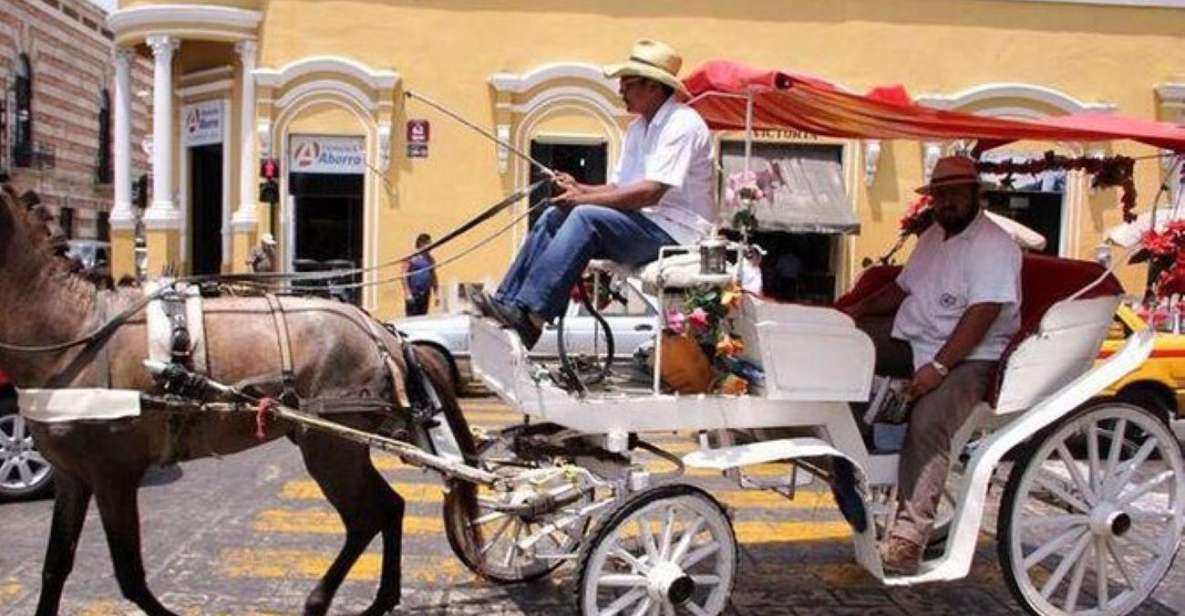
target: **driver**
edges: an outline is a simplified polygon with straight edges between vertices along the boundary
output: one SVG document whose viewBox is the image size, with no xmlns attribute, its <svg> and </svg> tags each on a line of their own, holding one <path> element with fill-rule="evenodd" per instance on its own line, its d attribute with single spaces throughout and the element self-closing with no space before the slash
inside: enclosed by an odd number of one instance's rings
<svg viewBox="0 0 1185 616">
<path fill-rule="evenodd" d="M 696 243 L 718 218 L 717 206 L 712 196 L 714 172 L 711 135 L 699 113 L 677 100 L 677 93 L 688 94 L 676 76 L 683 60 L 671 47 L 657 41 L 641 40 L 635 43 L 627 63 L 604 68 L 606 77 L 620 79 L 619 90 L 628 111 L 639 116 L 627 129 L 620 159 L 608 185 L 587 185 L 576 182 L 569 174 L 559 174 L 557 181 L 563 191 L 535 224 L 493 298 L 479 292 L 473 298 L 477 310 L 516 331 L 527 350 L 535 346 L 543 324 L 559 316 L 567 307 L 570 290 L 592 258 L 607 258 L 633 267 L 656 259 L 662 245 Z"/>
<path fill-rule="evenodd" d="M 915 250 L 895 282 L 845 310 L 875 342 L 877 373 L 911 379 L 906 396 L 913 402 L 899 465 L 898 513 L 881 548 L 885 571 L 905 575 L 917 574 L 951 465 L 951 439 L 984 396 L 1007 344 L 1020 327 L 1021 251 L 1009 235 L 980 211 L 980 186 L 974 159 L 956 155 L 937 161 L 929 184 L 917 190 L 931 197 L 935 223 L 920 235 Z"/>
</svg>

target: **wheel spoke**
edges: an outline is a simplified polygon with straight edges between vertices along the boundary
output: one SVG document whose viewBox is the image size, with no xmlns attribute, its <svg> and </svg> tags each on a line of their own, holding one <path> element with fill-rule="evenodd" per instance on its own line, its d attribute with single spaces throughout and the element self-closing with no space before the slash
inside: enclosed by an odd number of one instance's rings
<svg viewBox="0 0 1185 616">
<path fill-rule="evenodd" d="M 1159 559 L 1163 553 L 1163 549 L 1143 537 L 1139 536 L 1136 532 L 1132 531 L 1125 534 L 1122 538 L 1150 553 L 1155 559 Z"/>
<path fill-rule="evenodd" d="M 478 527 L 500 519 L 505 519 L 510 520 L 509 515 L 502 512 L 494 511 L 473 519 L 470 523 L 470 527 Z"/>
<path fill-rule="evenodd" d="M 650 611 L 653 601 L 648 595 L 632 613 L 632 616 L 646 616 Z"/>
<path fill-rule="evenodd" d="M 695 616 L 708 616 L 708 613 L 702 608 L 698 605 L 693 602 L 689 602 L 683 606 L 686 610 L 690 612 Z"/>
<path fill-rule="evenodd" d="M 14 418 L 13 426 L 12 441 L 18 444 L 23 443 L 26 437 L 26 428 L 24 420 L 20 417 Z"/>
<path fill-rule="evenodd" d="M 1096 494 L 1101 493 L 1103 481 L 1101 462 L 1099 455 L 1098 438 L 1098 431 L 1096 422 L 1091 422 L 1088 427 L 1087 434 L 1088 464 L 1089 462 L 1091 484 Z M 1067 610 L 1072 613 L 1072 607 Z"/>
<path fill-rule="evenodd" d="M 721 576 L 714 574 L 698 574 L 690 576 L 697 586 L 711 586 L 720 584 L 721 580 Z"/>
<path fill-rule="evenodd" d="M 1087 532 L 1077 540 L 1074 546 L 1063 558 L 1055 570 L 1042 587 L 1040 593 L 1043 598 L 1048 599 L 1061 583 L 1067 573 L 1069 573 L 1071 568 L 1081 557 L 1086 548 L 1090 545 L 1091 535 Z"/>
<path fill-rule="evenodd" d="M 1109 590 L 1108 576 L 1106 568 L 1106 564 L 1105 553 L 1096 540 L 1094 547 L 1096 566 L 1097 596 L 1099 601 L 1098 608 L 1103 612 L 1109 602 L 1108 596 Z"/>
<path fill-rule="evenodd" d="M 675 609 L 673 605 L 668 602 L 664 602 L 662 605 L 663 616 L 675 616 Z"/>
<path fill-rule="evenodd" d="M 513 526 L 512 536 L 508 546 L 507 552 L 503 562 L 503 568 L 510 568 L 513 563 L 514 558 L 519 550 L 518 543 L 523 527 L 523 523 L 519 520 L 515 520 Z"/>
<path fill-rule="evenodd" d="M 1094 505 L 1097 501 L 1096 496 L 1078 467 L 1076 461 L 1067 449 L 1063 440 L 1057 447 L 1056 450 L 1058 456 L 1068 471 L 1078 489 L 1084 496 L 1089 504 Z"/>
<path fill-rule="evenodd" d="M 669 558 L 671 549 L 675 523 L 675 508 L 673 505 L 667 508 L 659 550 L 659 557 L 665 560 Z"/>
<path fill-rule="evenodd" d="M 508 517 L 489 539 L 480 549 L 480 554 L 484 556 L 488 552 L 495 546 L 497 542 L 510 526 L 514 519 Z"/>
<path fill-rule="evenodd" d="M 1059 498 L 1065 503 L 1077 509 L 1083 513 L 1089 513 L 1090 507 L 1077 498 L 1073 496 L 1066 490 L 1062 486 L 1052 483 L 1050 479 L 1046 477 L 1044 469 L 1041 469 L 1035 479 L 1035 483 L 1047 490 Z M 1062 481 L 1057 479 L 1059 483 Z"/>
<path fill-rule="evenodd" d="M 1123 469 L 1114 483 L 1114 490 L 1121 493 L 1124 487 L 1131 479 L 1135 473 L 1157 447 L 1159 443 L 1155 437 L 1149 437 L 1144 443 L 1134 457 L 1123 463 Z"/>
<path fill-rule="evenodd" d="M 1088 516 L 1084 514 L 1049 514 L 1022 519 L 1020 523 L 1021 528 L 1026 529 L 1042 529 L 1050 532 L 1081 525 L 1086 525 L 1089 521 Z"/>
<path fill-rule="evenodd" d="M 43 466 L 48 466 L 50 465 L 46 459 L 37 451 L 29 451 L 26 458 L 30 461 Z"/>
<path fill-rule="evenodd" d="M 3 461 L 0 465 L 0 482 L 8 482 L 16 466 L 16 458 L 12 457 Z"/>
<path fill-rule="evenodd" d="M 647 596 L 646 590 L 635 589 L 619 597 L 602 611 L 600 611 L 598 616 L 615 616 L 623 611 L 623 610 Z"/>
<path fill-rule="evenodd" d="M 639 528 L 639 540 L 642 544 L 645 550 L 650 563 L 656 564 L 660 561 L 657 544 L 655 543 L 653 534 L 651 532 L 649 522 L 644 520 L 640 514 L 635 520 L 635 522 Z"/>
<path fill-rule="evenodd" d="M 610 552 L 610 556 L 616 557 L 632 567 L 636 571 L 645 573 L 649 570 L 649 566 L 648 566 L 623 548 L 619 546 L 617 548 Z"/>
<path fill-rule="evenodd" d="M 677 563 L 681 561 L 687 553 L 695 536 L 701 531 L 706 523 L 706 520 L 702 517 L 697 517 L 689 529 L 686 530 L 682 537 L 670 556 L 670 560 Z"/>
<path fill-rule="evenodd" d="M 719 551 L 721 547 L 720 543 L 716 541 L 712 542 L 698 548 L 687 556 L 683 562 L 678 563 L 684 570 L 688 570 L 705 559 Z"/>
<path fill-rule="evenodd" d="M 645 576 L 636 574 L 608 574 L 600 577 L 597 581 L 597 586 L 611 587 L 634 588 L 645 588 L 649 582 Z"/>
<path fill-rule="evenodd" d="M 27 461 L 18 461 L 17 466 L 22 482 L 26 485 L 32 484 L 34 480 L 34 475 Z"/>
<path fill-rule="evenodd" d="M 1108 478 L 1114 475 L 1122 448 L 1124 432 L 1126 431 L 1127 419 L 1120 417 L 1112 430 L 1110 447 L 1107 462 L 1104 471 L 1104 478 Z"/>
<path fill-rule="evenodd" d="M 1023 567 L 1026 571 L 1042 561 L 1053 553 L 1076 539 L 1081 535 L 1089 531 L 1084 528 L 1071 528 L 1047 543 L 1043 545 L 1028 556 L 1023 559 Z"/>
<path fill-rule="evenodd" d="M 1078 599 L 1085 576 L 1088 557 L 1084 558 L 1079 558 L 1075 564 L 1065 602 L 1064 609 L 1067 615 L 1072 615 L 1077 606 Z M 1088 549 L 1091 547 L 1088 542 Z"/>
<path fill-rule="evenodd" d="M 1150 491 L 1154 489 L 1172 478 L 1174 474 L 1172 470 L 1167 470 L 1160 473 L 1153 478 L 1137 487 L 1125 497 L 1121 487 L 1117 496 L 1119 506 L 1124 507 L 1143 496 Z"/>
<path fill-rule="evenodd" d="M 1137 590 L 1139 587 L 1127 569 L 1125 563 L 1120 559 L 1121 554 L 1116 553 L 1116 542 L 1109 540 L 1105 537 L 1099 540 L 1106 544 L 1107 551 L 1113 561 L 1114 560 L 1117 568 L 1128 585 L 1132 590 Z"/>
</svg>

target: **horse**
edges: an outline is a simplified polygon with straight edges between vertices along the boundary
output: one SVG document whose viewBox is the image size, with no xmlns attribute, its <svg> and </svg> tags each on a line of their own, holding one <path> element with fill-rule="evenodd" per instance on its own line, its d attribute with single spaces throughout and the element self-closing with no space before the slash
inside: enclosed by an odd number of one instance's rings
<svg viewBox="0 0 1185 616">
<path fill-rule="evenodd" d="M 373 602 L 361 613 L 366 616 L 385 614 L 400 603 L 402 521 L 406 504 L 374 468 L 366 446 L 276 420 L 263 426 L 252 412 L 202 412 L 194 408 L 184 414 L 145 408 L 137 417 L 61 422 L 28 421 L 37 449 L 55 468 L 55 501 L 36 615 L 56 615 L 92 496 L 97 505 L 121 594 L 150 616 L 174 616 L 149 590 L 142 559 L 137 491 L 148 467 L 157 463 L 231 454 L 286 436 L 298 446 L 306 468 L 340 516 L 347 533 L 339 553 L 307 597 L 302 612 L 307 616 L 324 615 L 348 572 L 377 533 L 382 535 L 382 573 Z M 107 388 L 159 393 L 158 385 L 141 364 L 149 355 L 146 319 L 143 309 L 84 344 L 51 352 L 29 353 L 14 346 L 49 346 L 85 338 L 110 319 L 145 299 L 144 290 L 122 286 L 110 290 L 74 273 L 54 249 L 61 234 L 36 198 L 4 186 L 0 194 L 0 343 L 0 363 L 19 388 Z M 281 371 L 285 364 L 272 302 L 279 302 L 290 340 L 290 386 L 301 399 L 370 399 L 383 409 L 331 414 L 331 420 L 372 433 L 392 417 L 408 417 L 408 409 L 397 402 L 395 373 L 407 374 L 400 340 L 352 305 L 320 298 L 239 296 L 206 298 L 203 315 L 210 379 L 233 384 Z M 472 451 L 473 442 L 452 388 L 446 359 L 428 350 L 416 349 L 414 354 L 444 406 L 444 415 L 462 450 Z"/>
</svg>

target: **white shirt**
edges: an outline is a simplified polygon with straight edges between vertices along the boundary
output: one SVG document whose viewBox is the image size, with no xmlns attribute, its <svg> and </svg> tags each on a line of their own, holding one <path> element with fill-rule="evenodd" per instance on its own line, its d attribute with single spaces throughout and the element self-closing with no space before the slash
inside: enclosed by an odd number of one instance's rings
<svg viewBox="0 0 1185 616">
<path fill-rule="evenodd" d="M 693 244 L 706 235 L 719 218 L 717 205 L 713 197 L 714 179 L 713 145 L 709 130 L 698 113 L 672 96 L 659 109 L 649 124 L 643 116 L 635 120 L 627 129 L 621 156 L 609 182 L 622 186 L 646 180 L 658 182 L 669 187 L 656 205 L 642 208 L 641 212 L 680 244 Z"/>
<path fill-rule="evenodd" d="M 896 281 L 908 294 L 895 318 L 892 336 L 910 343 L 916 369 L 932 361 L 949 338 L 968 306 L 981 303 L 1003 303 L 1000 313 L 981 341 L 965 359 L 999 360 L 1012 336 L 1020 329 L 1021 275 L 1022 252 L 1010 236 L 981 212 L 969 226 L 956 236 L 946 239 L 941 225 L 935 223 L 920 236 L 914 252 Z"/>
</svg>

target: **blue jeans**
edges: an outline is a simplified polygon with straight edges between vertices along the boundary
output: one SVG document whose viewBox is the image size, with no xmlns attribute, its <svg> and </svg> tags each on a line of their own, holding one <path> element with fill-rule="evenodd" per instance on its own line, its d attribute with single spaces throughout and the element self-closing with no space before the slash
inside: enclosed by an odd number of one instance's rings
<svg viewBox="0 0 1185 616">
<path fill-rule="evenodd" d="M 676 243 L 666 232 L 639 212 L 631 212 L 593 205 L 580 205 L 570 209 L 552 206 L 539 218 L 495 294 L 495 299 L 507 304 L 515 304 L 550 321 L 566 311 L 570 292 L 591 259 L 607 259 L 634 267 L 656 259 L 662 246 Z"/>
</svg>

